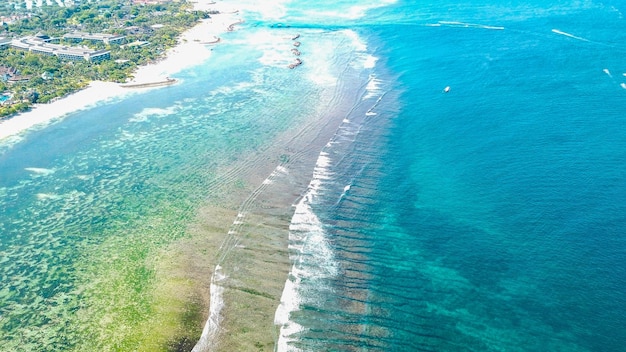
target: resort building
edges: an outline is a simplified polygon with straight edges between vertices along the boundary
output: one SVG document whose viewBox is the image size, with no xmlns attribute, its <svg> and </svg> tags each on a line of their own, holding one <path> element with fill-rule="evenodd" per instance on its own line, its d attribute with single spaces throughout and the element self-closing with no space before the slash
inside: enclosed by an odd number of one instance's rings
<svg viewBox="0 0 626 352">
<path fill-rule="evenodd" d="M 48 42 L 37 37 L 24 37 L 22 38 L 12 40 L 11 45 L 14 48 L 31 52 L 43 55 L 56 56 L 60 58 L 60 59 L 78 61 L 85 60 L 93 62 L 99 62 L 110 58 L 110 51 L 106 50 L 93 50 L 82 47 L 74 47 L 48 43 Z"/>
<path fill-rule="evenodd" d="M 4 38 L 0 37 L 0 49 L 8 47 L 11 43 L 12 40 L 9 38 Z"/>
<path fill-rule="evenodd" d="M 125 40 L 125 36 L 120 35 L 97 33 L 73 32 L 75 33 L 69 33 L 64 35 L 63 38 L 65 40 L 77 42 L 86 41 L 97 42 L 101 42 L 107 44 L 120 44 Z"/>
</svg>

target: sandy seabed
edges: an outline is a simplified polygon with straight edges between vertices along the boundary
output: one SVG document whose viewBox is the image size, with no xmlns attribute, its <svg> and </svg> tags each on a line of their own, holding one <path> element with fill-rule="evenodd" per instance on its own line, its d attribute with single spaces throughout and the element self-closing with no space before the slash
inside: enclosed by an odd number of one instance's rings
<svg viewBox="0 0 626 352">
<path fill-rule="evenodd" d="M 194 288 L 183 294 L 201 300 L 203 324 L 208 324 L 210 304 L 218 304 L 221 311 L 214 331 L 201 338 L 194 351 L 272 351 L 280 329 L 274 323 L 274 317 L 291 264 L 288 249 L 289 224 L 298 198 L 306 189 L 320 151 L 331 137 L 347 112 L 339 108 L 336 114 L 324 114 L 305 126 L 295 126 L 277 137 L 273 146 L 259 155 L 251 156 L 252 160 L 241 160 L 241 165 L 232 165 L 232 169 L 237 169 L 244 186 L 239 189 L 220 189 L 219 194 L 229 194 L 219 202 L 211 202 L 199 209 L 197 223 L 190 225 L 191 238 L 171 246 L 162 255 L 175 258 L 180 267 L 164 265 L 157 269 L 157 276 L 165 278 L 180 277 L 194 282 Z M 194 7 L 198 10 L 216 10 L 220 12 L 182 34 L 178 45 L 168 51 L 164 58 L 155 63 L 140 67 L 128 83 L 139 84 L 163 81 L 185 69 L 205 62 L 211 56 L 211 47 L 220 43 L 221 36 L 242 21 L 235 4 L 214 3 L 210 0 L 195 0 Z M 31 128 L 45 125 L 78 110 L 87 109 L 105 101 L 118 99 L 130 94 L 140 94 L 149 88 L 128 88 L 113 82 L 91 82 L 87 88 L 51 103 L 37 105 L 30 111 L 16 116 L 0 124 L 0 139 L 21 134 Z M 211 275 L 217 272 L 218 265 L 223 266 L 223 276 L 214 284 Z M 289 162 L 282 162 L 278 156 L 289 153 Z M 233 241 L 237 246 L 224 246 Z M 222 253 L 222 248 L 229 248 L 227 253 Z M 220 293 L 221 297 L 215 298 L 213 293 Z"/>
</svg>

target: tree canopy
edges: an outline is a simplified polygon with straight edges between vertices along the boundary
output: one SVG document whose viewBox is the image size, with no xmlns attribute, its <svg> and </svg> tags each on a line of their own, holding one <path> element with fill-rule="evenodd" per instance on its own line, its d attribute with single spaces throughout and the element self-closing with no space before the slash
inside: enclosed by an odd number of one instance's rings
<svg viewBox="0 0 626 352">
<path fill-rule="evenodd" d="M 200 19 L 209 18 L 208 12 L 192 11 L 191 5 L 185 1 L 169 2 L 154 5 L 132 4 L 123 0 L 101 0 L 103 1 L 86 3 L 73 7 L 61 7 L 46 5 L 31 10 L 0 7 L 0 15 L 24 16 L 25 17 L 0 29 L 0 36 L 17 37 L 42 33 L 53 38 L 61 38 L 64 34 L 76 31 L 95 33 L 108 33 L 125 35 L 128 43 L 136 41 L 147 41 L 147 46 L 126 46 L 122 44 L 105 44 L 101 42 L 84 41 L 79 43 L 66 43 L 70 45 L 81 45 L 96 49 L 105 49 L 110 51 L 111 59 L 95 63 L 87 61 L 64 61 L 55 56 L 44 56 L 9 48 L 0 50 L 0 62 L 5 66 L 17 69 L 19 76 L 31 77 L 29 80 L 12 83 L 0 82 L 0 93 L 11 93 L 13 105 L 0 105 L 0 118 L 11 115 L 29 108 L 32 103 L 45 103 L 83 88 L 91 81 L 96 80 L 123 82 L 129 78 L 137 67 L 157 59 L 169 48 L 176 45 L 178 38 L 183 31 L 194 26 Z M 130 32 L 127 28 L 137 26 L 140 30 Z"/>
</svg>

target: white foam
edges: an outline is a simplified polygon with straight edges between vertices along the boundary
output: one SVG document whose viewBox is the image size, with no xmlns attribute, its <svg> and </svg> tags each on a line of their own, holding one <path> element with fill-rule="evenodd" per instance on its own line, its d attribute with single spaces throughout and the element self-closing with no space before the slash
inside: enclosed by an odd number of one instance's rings
<svg viewBox="0 0 626 352">
<path fill-rule="evenodd" d="M 566 32 L 561 31 L 557 29 L 552 29 L 552 32 L 557 34 L 562 35 L 575 39 L 587 42 L 589 42 L 589 40 L 588 39 L 577 36 L 574 35 Z"/>
<path fill-rule="evenodd" d="M 290 276 L 290 278 L 286 280 L 285 285 L 283 291 L 281 295 L 281 301 L 275 313 L 274 322 L 275 325 L 285 325 L 289 324 L 289 317 L 290 313 L 299 309 L 300 299 L 297 290 L 297 285 L 299 284 L 300 278 Z"/>
<path fill-rule="evenodd" d="M 381 81 L 377 79 L 372 75 L 370 75 L 370 78 L 365 88 L 366 92 L 362 99 L 363 100 L 371 99 L 372 98 L 379 95 L 381 90 L 380 89 L 380 85 Z"/>
<path fill-rule="evenodd" d="M 26 167 L 24 170 L 28 171 L 35 175 L 40 176 L 46 176 L 54 173 L 56 171 L 53 169 L 44 168 L 32 167 Z"/>
<path fill-rule="evenodd" d="M 314 75 L 313 73 L 308 75 L 308 79 L 312 82 L 318 85 L 329 86 L 335 83 L 336 81 L 335 77 L 326 71 L 327 72 L 321 72 L 321 70 L 317 68 L 317 71 Z"/>
<path fill-rule="evenodd" d="M 257 60 L 262 64 L 266 66 L 285 67 L 288 65 L 292 56 L 289 49 L 293 48 L 291 41 L 285 40 L 283 35 L 271 31 L 261 30 L 250 34 L 245 38 L 246 45 L 255 45 L 258 50 L 262 51 L 262 56 Z M 285 53 L 289 53 L 286 56 Z"/>
<path fill-rule="evenodd" d="M 140 114 L 136 114 L 128 120 L 128 121 L 132 123 L 145 122 L 149 120 L 147 114 L 143 114 L 139 113 Z"/>
<path fill-rule="evenodd" d="M 620 86 L 624 89 L 626 89 L 626 83 L 621 83 Z"/>
<path fill-rule="evenodd" d="M 290 229 L 290 250 L 297 252 L 292 258 L 294 264 L 286 281 L 279 305 L 275 313 L 274 323 L 280 326 L 280 331 L 276 351 L 300 351 L 289 343 L 295 340 L 295 335 L 305 329 L 296 322 L 290 320 L 291 313 L 300 309 L 302 298 L 299 292 L 301 282 L 303 278 L 310 280 L 337 276 L 338 271 L 334 259 L 334 255 L 327 242 L 321 223 L 310 207 L 309 198 L 305 198 L 297 205 Z M 304 266 L 315 269 L 313 273 L 301 268 Z"/>
<path fill-rule="evenodd" d="M 485 29 L 498 30 L 504 30 L 505 28 L 506 27 L 498 26 L 494 26 L 484 25 L 479 27 Z"/>
<path fill-rule="evenodd" d="M 458 21 L 439 21 L 439 24 L 451 27 L 472 28 L 486 29 L 493 30 L 504 30 L 505 28 L 506 27 L 479 24 L 462 22 Z"/>
<path fill-rule="evenodd" d="M 61 198 L 61 196 L 57 194 L 51 193 L 37 193 L 36 196 L 38 200 L 53 200 Z"/>
<path fill-rule="evenodd" d="M 289 65 L 289 61 L 285 59 L 285 55 L 275 50 L 264 50 L 262 56 L 258 59 L 259 63 L 265 66 L 282 67 L 286 67 Z"/>
<path fill-rule="evenodd" d="M 353 20 L 361 18 L 365 16 L 368 11 L 377 8 L 387 6 L 396 2 L 395 0 L 384 0 L 374 2 L 364 5 L 355 5 L 348 8 L 337 11 L 310 11 L 307 13 L 307 17 L 322 17 L 327 18 L 346 19 Z"/>
<path fill-rule="evenodd" d="M 252 6 L 247 7 L 248 10 L 254 11 L 260 14 L 263 20 L 278 20 L 284 18 L 287 12 L 286 9 L 286 3 L 290 2 L 290 0 L 273 0 L 270 6 L 264 2 L 253 2 Z"/>
<path fill-rule="evenodd" d="M 165 108 L 145 108 L 141 111 L 129 119 L 129 122 L 143 122 L 148 121 L 150 117 L 163 117 L 171 115 L 177 112 L 180 107 L 176 105 Z"/>
<path fill-rule="evenodd" d="M 330 158 L 328 153 L 326 152 L 321 152 L 318 158 L 317 163 L 315 169 L 319 170 L 326 169 L 327 169 L 330 164 Z"/>
<path fill-rule="evenodd" d="M 335 57 L 337 54 L 334 45 L 322 41 L 313 45 L 309 45 L 304 49 L 300 49 L 304 52 L 306 49 L 307 57 L 315 58 L 314 61 L 307 61 L 307 58 L 303 59 L 304 64 L 306 67 L 306 78 L 315 84 L 321 86 L 331 87 L 337 85 L 337 77 L 332 73 L 332 68 L 331 63 L 335 61 Z M 310 62 L 313 64 L 306 64 Z"/>
<path fill-rule="evenodd" d="M 367 46 L 358 35 L 355 31 L 351 30 L 344 30 L 343 33 L 352 40 L 352 43 L 355 48 L 355 50 L 364 52 L 367 51 Z"/>
<path fill-rule="evenodd" d="M 379 85 L 380 87 L 380 80 L 376 79 L 374 76 L 370 75 L 370 78 L 367 85 L 366 86 L 366 90 L 375 92 L 380 90 Z"/>
<path fill-rule="evenodd" d="M 276 352 L 298 352 L 302 350 L 290 344 L 290 342 L 296 339 L 291 337 L 305 330 L 302 326 L 294 322 L 289 322 L 281 327 L 281 331 L 278 339 L 276 343 Z"/>
<path fill-rule="evenodd" d="M 442 25 L 456 26 L 460 26 L 467 27 L 474 26 L 473 24 L 459 21 L 441 21 L 439 23 L 444 24 Z"/>
<path fill-rule="evenodd" d="M 276 345 L 276 351 L 301 351 L 290 343 L 297 339 L 297 334 L 304 330 L 304 327 L 295 322 L 290 320 L 291 313 L 300 309 L 303 298 L 300 293 L 302 279 L 306 278 L 308 283 L 314 280 L 333 277 L 339 274 L 333 251 L 328 243 L 324 229 L 321 222 L 311 207 L 316 195 L 331 174 L 329 168 L 331 161 L 328 152 L 321 152 L 318 158 L 308 190 L 304 197 L 296 204 L 296 208 L 289 227 L 289 239 L 290 259 L 293 263 L 282 293 L 280 303 L 275 312 L 274 323 L 280 326 L 279 336 Z M 344 194 L 350 187 L 349 185 L 344 188 Z"/>
<path fill-rule="evenodd" d="M 335 51 L 323 45 L 314 45 L 307 49 L 311 52 L 311 56 L 317 58 L 314 65 L 307 65 L 307 60 L 303 60 L 307 68 L 307 78 L 314 83 L 321 86 L 331 86 L 336 85 L 337 79 L 331 72 L 330 62 L 332 62 L 332 56 Z"/>
<path fill-rule="evenodd" d="M 372 55 L 367 55 L 365 58 L 363 65 L 363 68 L 369 69 L 370 68 L 374 68 L 378 59 L 378 58 Z"/>
<path fill-rule="evenodd" d="M 192 352 L 200 352 L 209 350 L 212 342 L 216 340 L 219 332 L 219 328 L 221 320 L 221 312 L 224 306 L 223 296 L 224 288 L 219 283 L 227 277 L 221 272 L 221 266 L 217 265 L 215 268 L 211 281 L 210 288 L 210 306 L 209 315 L 204 327 L 201 337 L 192 350 Z"/>
</svg>

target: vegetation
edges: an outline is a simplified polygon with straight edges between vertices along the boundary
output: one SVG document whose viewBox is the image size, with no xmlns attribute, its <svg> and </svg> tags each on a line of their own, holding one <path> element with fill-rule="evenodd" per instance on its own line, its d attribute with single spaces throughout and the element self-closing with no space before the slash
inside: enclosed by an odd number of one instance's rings
<svg viewBox="0 0 626 352">
<path fill-rule="evenodd" d="M 111 59 L 96 63 L 85 61 L 64 61 L 54 56 L 44 56 L 9 48 L 0 50 L 0 62 L 5 66 L 17 69 L 20 76 L 31 77 L 28 81 L 10 83 L 0 81 L 0 93 L 8 93 L 12 96 L 11 105 L 0 106 L 0 119 L 28 109 L 32 103 L 46 103 L 85 87 L 90 81 L 97 80 L 123 82 L 130 78 L 137 66 L 156 60 L 169 48 L 175 45 L 180 33 L 196 24 L 198 20 L 209 17 L 208 12 L 192 11 L 189 3 L 182 1 L 150 5 L 134 4 L 127 0 L 102 0 L 98 2 L 89 2 L 73 7 L 62 7 L 46 5 L 28 11 L 5 6 L 0 8 L 0 15 L 18 16 L 22 19 L 0 27 L 0 37 L 14 38 L 41 33 L 54 38 L 61 38 L 64 34 L 75 31 L 98 33 L 120 34 L 126 36 L 126 43 L 139 42 L 147 42 L 142 46 L 96 43 L 86 41 L 79 43 L 66 43 L 70 45 L 82 45 L 95 49 L 105 49 L 111 51 Z"/>
</svg>

